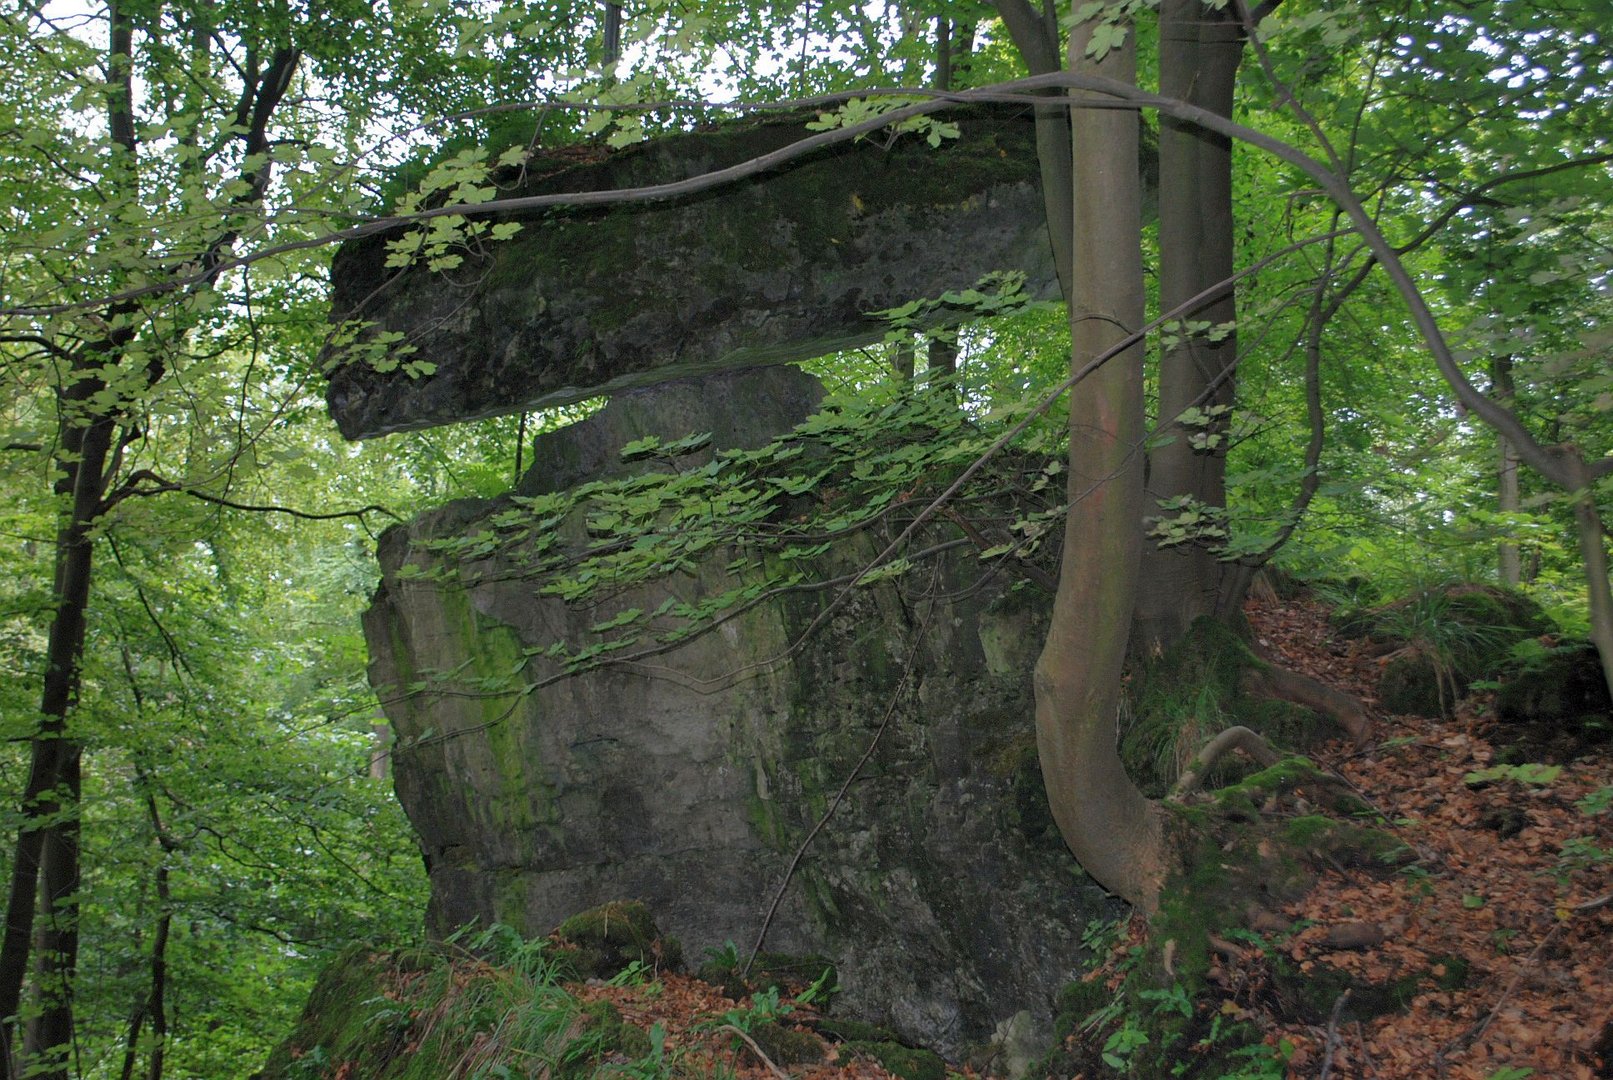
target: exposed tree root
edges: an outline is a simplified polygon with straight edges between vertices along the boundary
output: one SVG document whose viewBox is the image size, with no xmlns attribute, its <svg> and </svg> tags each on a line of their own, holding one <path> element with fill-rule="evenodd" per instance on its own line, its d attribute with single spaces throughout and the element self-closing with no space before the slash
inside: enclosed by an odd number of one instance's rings
<svg viewBox="0 0 1613 1080">
<path fill-rule="evenodd" d="M 1178 801 L 1197 790 L 1206 774 L 1221 758 L 1234 751 L 1242 751 L 1263 767 L 1269 767 L 1283 758 L 1262 736 L 1247 727 L 1236 725 L 1223 730 L 1202 748 L 1191 766 L 1183 772 L 1167 796 L 1170 801 Z"/>
<path fill-rule="evenodd" d="M 1371 723 L 1364 704 L 1358 699 L 1299 673 L 1282 667 L 1273 661 L 1272 657 L 1256 645 L 1250 644 L 1263 662 L 1260 666 L 1247 668 L 1241 685 L 1245 692 L 1297 704 L 1329 716 L 1361 747 L 1370 742 Z"/>
</svg>

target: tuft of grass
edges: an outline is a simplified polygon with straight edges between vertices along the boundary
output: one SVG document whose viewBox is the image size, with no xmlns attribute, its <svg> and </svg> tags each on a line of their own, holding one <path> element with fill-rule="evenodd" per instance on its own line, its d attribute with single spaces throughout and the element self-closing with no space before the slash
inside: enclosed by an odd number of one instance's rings
<svg viewBox="0 0 1613 1080">
<path fill-rule="evenodd" d="M 1523 643 L 1555 629 L 1537 603 L 1521 593 L 1485 585 L 1449 582 L 1416 588 L 1398 600 L 1358 615 L 1351 621 L 1356 631 L 1399 646 L 1389 657 L 1379 692 L 1388 711 L 1448 715 L 1456 700 L 1479 681 L 1492 679 L 1516 663 L 1514 656 Z"/>
</svg>

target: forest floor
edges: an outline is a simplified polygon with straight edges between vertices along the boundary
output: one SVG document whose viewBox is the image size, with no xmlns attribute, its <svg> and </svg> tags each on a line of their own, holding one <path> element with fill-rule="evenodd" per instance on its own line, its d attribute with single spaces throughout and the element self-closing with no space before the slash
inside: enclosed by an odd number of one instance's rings
<svg viewBox="0 0 1613 1080">
<path fill-rule="evenodd" d="M 1352 1019 L 1347 1000 L 1335 1006 L 1328 1024 L 1297 1024 L 1269 983 L 1270 955 L 1246 945 L 1217 973 L 1225 997 L 1198 1005 L 1255 1022 L 1271 1044 L 1290 1043 L 1289 1076 L 1344 1080 L 1586 1080 L 1613 1075 L 1601 1062 L 1613 1054 L 1613 812 L 1604 806 L 1613 777 L 1613 755 L 1605 753 L 1562 764 L 1561 772 L 1472 778 L 1494 764 L 1497 751 L 1484 693 L 1462 701 L 1448 721 L 1377 713 L 1373 689 L 1379 663 L 1366 643 L 1335 637 L 1322 607 L 1306 600 L 1252 602 L 1248 612 L 1256 634 L 1291 666 L 1364 699 L 1374 709 L 1375 740 L 1368 750 L 1331 742 L 1312 755 L 1319 765 L 1341 777 L 1384 816 L 1417 858 L 1398 870 L 1329 870 L 1310 893 L 1285 912 L 1301 928 L 1272 945 L 1303 971 L 1320 962 L 1378 984 L 1391 984 L 1404 976 L 1453 974 L 1448 991 L 1429 984 L 1402 1009 L 1363 1022 Z M 672 975 L 645 987 L 588 987 L 583 996 L 609 998 L 637 1026 L 662 1025 L 668 1050 L 690 1066 L 747 1080 L 880 1080 L 893 1076 L 866 1051 L 825 1041 L 805 1054 L 819 1062 L 780 1065 L 722 1017 L 754 1018 L 758 1005 L 694 979 Z M 802 1006 L 778 1017 L 779 1026 L 815 1039 L 814 1009 Z M 1110 960 L 1118 959 L 1144 929 L 1136 918 Z"/>
<path fill-rule="evenodd" d="M 1382 940 L 1325 956 L 1327 962 L 1381 983 L 1442 961 L 1466 966 L 1459 989 L 1418 994 L 1405 1010 L 1371 1020 L 1302 1028 L 1270 1017 L 1270 1030 L 1296 1044 L 1290 1075 L 1310 1077 L 1330 1074 L 1340 1078 L 1455 1078 L 1459 1080 L 1581 1080 L 1610 1075 L 1601 1063 L 1613 1050 L 1613 862 L 1613 815 L 1598 807 L 1613 779 L 1613 756 L 1603 751 L 1536 774 L 1538 783 L 1506 776 L 1474 783 L 1468 778 L 1493 766 L 1502 732 L 1488 716 L 1490 693 L 1464 698 L 1446 721 L 1376 714 L 1374 744 L 1364 752 L 1333 742 L 1314 755 L 1319 764 L 1343 777 L 1397 829 L 1418 860 L 1388 876 L 1331 871 L 1287 915 L 1312 923 L 1280 946 L 1302 967 L 1319 959 L 1331 927 L 1365 922 Z M 1321 606 L 1302 601 L 1250 605 L 1254 630 L 1294 666 L 1376 705 L 1373 689 L 1379 663 L 1365 642 L 1336 640 Z"/>
</svg>

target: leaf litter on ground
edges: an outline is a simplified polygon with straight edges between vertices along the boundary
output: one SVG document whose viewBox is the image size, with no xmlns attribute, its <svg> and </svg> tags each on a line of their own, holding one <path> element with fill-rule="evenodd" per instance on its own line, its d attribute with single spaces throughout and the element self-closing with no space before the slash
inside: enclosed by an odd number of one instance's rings
<svg viewBox="0 0 1613 1080">
<path fill-rule="evenodd" d="M 1613 784 L 1613 761 L 1605 751 L 1561 764 L 1561 770 L 1497 769 L 1499 731 L 1490 713 L 1493 695 L 1481 692 L 1463 700 L 1447 720 L 1377 714 L 1374 744 L 1363 751 L 1336 741 L 1314 754 L 1319 764 L 1343 777 L 1384 815 L 1416 859 L 1388 878 L 1355 871 L 1325 873 L 1313 891 L 1285 912 L 1304 928 L 1278 946 L 1302 966 L 1319 959 L 1379 986 L 1418 972 L 1452 976 L 1449 990 L 1431 986 L 1397 1010 L 1371 1020 L 1321 1027 L 1266 1017 L 1270 1030 L 1296 1045 L 1290 1076 L 1320 1076 L 1327 1065 L 1321 1057 L 1331 1047 L 1331 1076 L 1371 1080 L 1449 1077 L 1455 1080 L 1586 1080 L 1611 1075 L 1603 1063 L 1613 1037 L 1613 861 L 1613 817 L 1591 797 Z M 1292 601 L 1253 601 L 1247 610 L 1253 630 L 1290 664 L 1376 705 L 1374 688 L 1379 663 L 1369 642 L 1337 639 L 1320 604 Z M 1329 929 L 1365 919 L 1383 931 L 1379 943 L 1361 949 L 1328 949 Z"/>
</svg>

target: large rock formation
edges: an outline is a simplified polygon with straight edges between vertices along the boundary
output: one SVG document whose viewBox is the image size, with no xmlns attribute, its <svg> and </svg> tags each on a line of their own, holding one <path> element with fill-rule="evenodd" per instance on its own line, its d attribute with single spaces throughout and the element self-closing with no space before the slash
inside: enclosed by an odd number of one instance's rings
<svg viewBox="0 0 1613 1080">
<path fill-rule="evenodd" d="M 888 327 L 876 312 L 971 286 L 994 271 L 1023 271 L 1029 293 L 1056 295 L 1029 110 L 993 107 L 952 114 L 961 136 L 933 149 L 915 135 L 830 147 L 764 175 L 677 200 L 580 210 L 553 209 L 507 215 L 523 229 L 444 273 L 386 268 L 388 233 L 343 245 L 332 268 L 334 319 L 369 322 L 362 342 L 386 341 L 384 373 L 366 350 L 331 353 L 330 408 L 345 437 L 356 438 L 554 405 L 697 373 L 816 357 L 879 339 Z M 631 188 L 682 180 L 751 159 L 799 141 L 812 114 L 790 114 L 659 139 L 589 162 L 539 160 L 500 197 Z M 435 366 L 429 375 L 412 378 L 402 360 Z M 967 317 L 961 309 L 933 313 L 936 323 Z"/>
<path fill-rule="evenodd" d="M 924 574 L 926 589 L 891 581 L 860 589 L 813 635 L 803 636 L 833 591 L 794 591 L 766 599 L 669 652 L 570 676 L 544 651 L 555 641 L 587 643 L 623 609 L 655 610 L 670 596 L 692 604 L 750 581 L 724 551 L 651 584 L 568 605 L 526 573 L 520 515 L 536 504 L 508 499 L 458 502 L 386 533 L 380 549 L 385 579 L 366 620 L 374 681 L 398 736 L 394 759 L 398 792 L 420 835 L 431 878 L 430 927 L 440 934 L 473 919 L 544 933 L 571 912 L 615 898 L 643 899 L 692 956 L 730 940 L 748 950 L 800 844 L 846 784 L 844 800 L 804 852 L 768 934 L 767 948 L 830 955 L 852 1010 L 954 1055 L 1005 1027 L 1045 1026 L 1058 988 L 1080 970 L 1082 927 L 1115 909 L 1070 858 L 1048 816 L 1033 741 L 1030 677 L 1046 618 L 1036 591 L 965 587 L 980 565 L 968 554 Z M 716 429 L 721 440 L 752 446 L 803 417 L 817 399 L 816 382 L 786 366 L 714 378 L 704 385 L 621 394 L 591 420 L 546 439 L 523 490 L 531 495 L 623 470 L 617 450 L 627 439 Z M 812 576 L 828 580 L 861 567 L 872 546 L 851 538 L 820 555 Z M 580 521 L 550 529 L 589 541 Z"/>
</svg>

